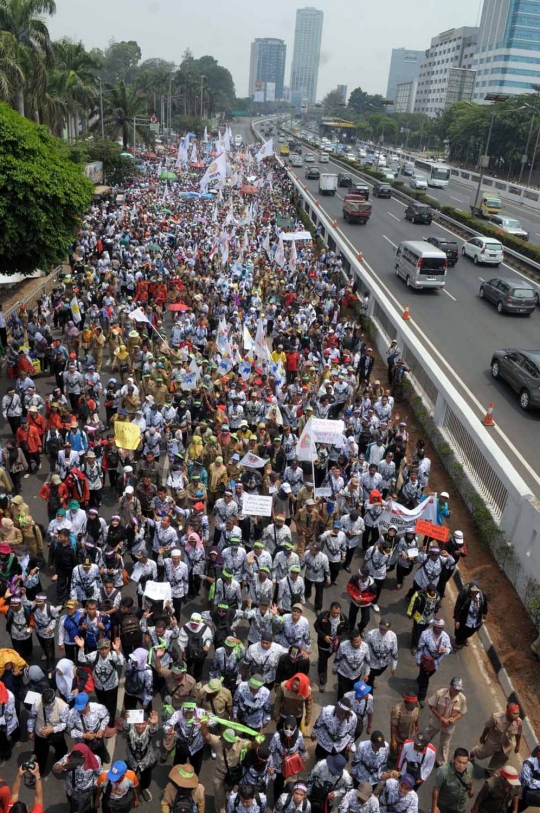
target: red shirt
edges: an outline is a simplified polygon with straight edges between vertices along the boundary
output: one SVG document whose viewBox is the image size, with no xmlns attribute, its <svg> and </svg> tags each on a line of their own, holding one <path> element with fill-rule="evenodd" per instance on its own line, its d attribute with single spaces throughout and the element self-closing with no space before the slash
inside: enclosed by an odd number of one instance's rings
<svg viewBox="0 0 540 813">
<path fill-rule="evenodd" d="M 286 371 L 294 371 L 294 372 L 298 371 L 300 359 L 299 353 L 295 351 L 286 353 Z"/>
</svg>

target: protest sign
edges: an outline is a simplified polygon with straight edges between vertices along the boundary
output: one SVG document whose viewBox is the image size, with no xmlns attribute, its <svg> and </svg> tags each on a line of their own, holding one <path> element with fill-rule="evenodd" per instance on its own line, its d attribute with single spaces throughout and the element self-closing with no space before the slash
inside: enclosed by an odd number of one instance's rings
<svg viewBox="0 0 540 813">
<path fill-rule="evenodd" d="M 266 461 L 251 452 L 247 452 L 244 456 L 240 461 L 239 465 L 251 468 L 261 468 L 265 466 Z"/>
<path fill-rule="evenodd" d="M 115 421 L 114 425 L 116 446 L 126 450 L 136 450 L 139 446 L 141 439 L 141 431 L 139 425 L 121 421 Z"/>
<path fill-rule="evenodd" d="M 126 711 L 126 723 L 131 724 L 143 723 L 145 719 L 145 714 L 143 709 L 135 709 Z"/>
<path fill-rule="evenodd" d="M 167 582 L 162 582 L 148 581 L 145 586 L 144 595 L 148 598 L 155 601 L 172 601 L 172 596 L 171 585 Z"/>
<path fill-rule="evenodd" d="M 423 519 L 419 519 L 416 523 L 415 528 L 416 532 L 433 538 L 444 543 L 448 540 L 450 534 L 449 529 L 443 526 L 427 521 Z"/>
<path fill-rule="evenodd" d="M 344 424 L 343 420 L 333 420 L 312 418 L 311 420 L 313 433 L 313 438 L 315 442 L 334 444 L 340 441 L 344 431 Z"/>
<path fill-rule="evenodd" d="M 379 520 L 379 526 L 381 533 L 386 532 L 391 524 L 395 525 L 398 530 L 398 534 L 403 534 L 407 528 L 414 528 L 418 519 L 423 519 L 428 522 L 436 524 L 437 514 L 437 495 L 431 495 L 422 502 L 414 509 L 408 509 L 396 502 L 392 501 L 387 501 Z"/>
<path fill-rule="evenodd" d="M 243 494 L 243 501 L 242 510 L 244 514 L 255 516 L 266 516 L 270 517 L 272 512 L 272 498 L 265 496 L 246 494 Z"/>
<path fill-rule="evenodd" d="M 324 498 L 328 498 L 332 496 L 332 489 L 329 487 L 319 487 L 321 488 L 316 488 L 314 491 L 314 496 L 317 497 Z"/>
</svg>

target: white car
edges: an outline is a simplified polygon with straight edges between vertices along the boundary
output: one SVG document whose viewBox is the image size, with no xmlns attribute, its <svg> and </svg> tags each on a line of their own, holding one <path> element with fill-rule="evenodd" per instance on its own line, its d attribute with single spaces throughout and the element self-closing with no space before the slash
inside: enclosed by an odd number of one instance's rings
<svg viewBox="0 0 540 813">
<path fill-rule="evenodd" d="M 327 152 L 321 152 L 319 155 L 319 163 L 329 163 L 329 156 Z"/>
<path fill-rule="evenodd" d="M 462 250 L 462 254 L 471 258 L 475 264 L 483 263 L 482 264 L 499 266 L 503 261 L 504 257 L 502 244 L 493 238 L 480 236 L 475 236 L 463 243 Z"/>
<path fill-rule="evenodd" d="M 377 166 L 382 168 L 387 166 L 387 161 L 385 156 L 383 155 L 378 155 L 377 160 Z"/>
<path fill-rule="evenodd" d="M 347 152 L 345 157 L 349 160 L 351 161 L 355 161 L 356 159 L 356 158 L 355 154 L 351 152 Z"/>
<path fill-rule="evenodd" d="M 427 189 L 428 187 L 427 179 L 422 176 L 416 175 L 411 177 L 409 184 L 410 187 L 416 189 Z"/>
<path fill-rule="evenodd" d="M 304 159 L 305 163 L 314 163 L 315 161 L 315 157 L 313 153 L 312 153 L 309 152 L 305 154 Z"/>
</svg>

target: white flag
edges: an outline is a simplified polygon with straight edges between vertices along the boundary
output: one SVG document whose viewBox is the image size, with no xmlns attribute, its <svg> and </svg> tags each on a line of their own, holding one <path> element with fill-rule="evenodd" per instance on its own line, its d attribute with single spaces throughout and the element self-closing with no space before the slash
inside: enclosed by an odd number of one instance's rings
<svg viewBox="0 0 540 813">
<path fill-rule="evenodd" d="M 76 296 L 73 297 L 70 303 L 70 307 L 72 315 L 73 321 L 76 325 L 80 323 L 82 318 L 79 305 Z"/>
<path fill-rule="evenodd" d="M 247 352 L 254 348 L 254 343 L 251 335 L 247 327 L 244 324 L 243 329 L 243 342 L 244 350 Z"/>
<path fill-rule="evenodd" d="M 128 318 L 133 320 L 137 322 L 149 323 L 149 319 L 142 310 L 141 308 L 137 308 L 128 314 Z"/>
<path fill-rule="evenodd" d="M 284 249 L 283 238 L 281 234 L 280 234 L 277 247 L 274 256 L 274 262 L 281 268 L 283 268 L 285 264 L 285 254 Z"/>
<path fill-rule="evenodd" d="M 313 438 L 312 425 L 312 419 L 309 419 L 304 428 L 296 446 L 296 458 L 300 461 L 312 462 L 316 456 L 316 450 Z"/>
<path fill-rule="evenodd" d="M 296 245 L 295 241 L 292 241 L 291 248 L 289 256 L 289 271 L 296 271 L 297 261 L 297 256 Z"/>
<path fill-rule="evenodd" d="M 258 152 L 255 157 L 256 161 L 259 163 L 265 158 L 274 155 L 273 144 L 273 138 L 271 138 L 264 143 Z"/>
<path fill-rule="evenodd" d="M 255 339 L 254 351 L 256 356 L 266 361 L 270 361 L 270 353 L 266 341 L 263 320 L 259 319 L 258 321 Z"/>
<path fill-rule="evenodd" d="M 183 167 L 188 161 L 188 156 L 187 151 L 184 145 L 183 141 L 181 141 L 179 146 L 177 159 L 175 164 L 177 168 Z"/>
<path fill-rule="evenodd" d="M 223 183 L 226 178 L 227 164 L 225 151 L 210 164 L 200 182 L 200 188 L 203 192 L 211 182 L 217 180 Z"/>
<path fill-rule="evenodd" d="M 192 163 L 196 163 L 197 162 L 198 154 L 197 147 L 196 143 L 193 143 L 191 154 L 191 159 L 190 159 Z"/>
<path fill-rule="evenodd" d="M 204 131 L 203 139 L 203 143 L 208 143 L 208 135 L 207 126 L 205 126 Z"/>
</svg>

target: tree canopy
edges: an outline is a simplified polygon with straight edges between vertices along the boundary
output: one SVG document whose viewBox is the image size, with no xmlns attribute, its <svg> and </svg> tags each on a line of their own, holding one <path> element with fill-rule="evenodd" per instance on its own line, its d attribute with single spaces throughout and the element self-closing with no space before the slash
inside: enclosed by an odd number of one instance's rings
<svg viewBox="0 0 540 813">
<path fill-rule="evenodd" d="M 64 260 L 70 243 L 76 234 L 83 214 L 91 203 L 93 186 L 83 174 L 81 166 L 71 161 L 67 146 L 50 135 L 45 128 L 29 121 L 5 104 L 0 104 L 0 219 L 2 226 L 0 233 L 0 272 L 5 273 L 30 273 L 39 268 L 48 269 Z"/>
</svg>

